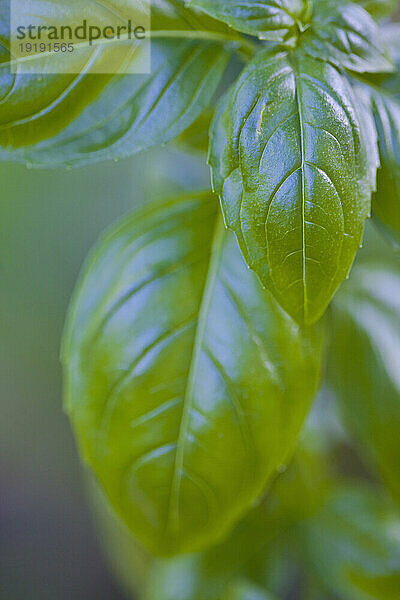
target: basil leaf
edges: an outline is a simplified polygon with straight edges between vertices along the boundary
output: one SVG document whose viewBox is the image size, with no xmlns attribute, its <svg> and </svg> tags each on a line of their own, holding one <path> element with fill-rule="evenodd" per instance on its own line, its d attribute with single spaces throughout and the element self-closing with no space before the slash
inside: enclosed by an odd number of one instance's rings
<svg viewBox="0 0 400 600">
<path fill-rule="evenodd" d="M 367 155 L 350 87 L 340 73 L 332 66 L 302 55 L 291 59 L 286 53 L 273 54 L 267 51 L 258 54 L 248 66 L 219 107 L 211 131 L 211 143 L 209 156 L 214 188 L 220 194 L 226 223 L 235 233 L 247 262 L 290 315 L 299 322 L 312 323 L 322 315 L 339 284 L 347 276 L 362 238 L 364 223 L 370 212 L 370 198 L 376 171 L 375 157 Z"/>
<path fill-rule="evenodd" d="M 66 376 L 66 406 L 75 427 L 84 456 L 101 481 L 115 508 L 142 542 L 155 553 L 167 554 L 200 549 L 221 538 L 262 492 L 269 477 L 293 449 L 297 435 L 315 392 L 319 369 L 319 341 L 314 331 L 302 332 L 261 286 L 244 264 L 234 239 L 218 224 L 216 236 L 212 236 L 218 210 L 213 196 L 188 197 L 131 217 L 106 238 L 91 259 L 82 280 L 70 314 L 63 353 Z"/>
<path fill-rule="evenodd" d="M 288 587 L 287 571 L 292 566 L 288 558 L 288 542 L 296 523 L 316 513 L 325 501 L 332 482 L 332 475 L 327 468 L 332 462 L 332 432 L 328 429 L 326 405 L 320 402 L 316 404 L 302 432 L 294 457 L 286 469 L 280 469 L 280 473 L 274 480 L 265 498 L 248 512 L 223 542 L 200 554 L 164 559 L 152 559 L 140 546 L 130 531 L 115 515 L 97 485 L 91 485 L 91 496 L 101 534 L 112 567 L 131 595 L 137 596 L 140 590 L 147 600 L 220 600 L 229 588 L 232 582 L 253 581 L 285 598 Z M 319 400 L 324 399 L 321 393 Z"/>
<path fill-rule="evenodd" d="M 398 6 L 398 0 L 357 0 L 359 4 L 361 4 L 365 10 L 367 10 L 374 18 L 378 19 L 386 17 L 391 15 L 395 11 Z"/>
<path fill-rule="evenodd" d="M 79 166 L 101 160 L 124 157 L 166 142 L 178 135 L 193 123 L 212 99 L 227 65 L 229 53 L 223 44 L 192 40 L 155 38 L 152 43 L 152 70 L 150 74 L 138 75 L 125 74 L 105 75 L 93 74 L 87 68 L 78 75 L 43 75 L 9 74 L 8 62 L 0 65 L 0 96 L 3 100 L 0 118 L 0 160 L 11 160 L 41 166 L 71 165 Z M 178 2 L 158 0 L 153 6 L 152 35 L 156 35 L 158 31 L 187 31 L 189 35 L 201 27 L 221 34 L 221 24 L 206 17 L 200 19 Z M 43 14 L 43 20 L 47 19 L 48 4 L 41 0 L 35 3 L 35 14 Z M 102 60 L 109 52 L 108 48 L 96 47 L 96 60 Z M 114 11 L 122 10 L 118 3 L 112 2 Z M 1 16 L 5 18 L 3 6 Z M 125 18 L 121 11 L 121 19 Z"/>
<path fill-rule="evenodd" d="M 378 138 L 380 166 L 377 176 L 377 191 L 373 198 L 373 217 L 376 222 L 397 246 L 400 244 L 400 95 L 399 90 L 400 78 L 398 72 L 382 81 L 367 81 L 368 85 L 357 82 L 357 94 L 366 97 L 369 104 L 369 112 L 372 113 Z"/>
<path fill-rule="evenodd" d="M 394 595 L 388 593 L 388 581 L 399 580 L 400 570 L 400 544 L 397 532 L 400 525 L 398 514 L 372 489 L 360 485 L 340 488 L 332 494 L 331 498 L 320 512 L 299 526 L 302 558 L 313 572 L 323 587 L 332 593 L 333 597 L 345 600 L 396 600 L 398 596 L 398 587 Z M 372 586 L 367 585 L 369 580 L 373 582 Z"/>
<path fill-rule="evenodd" d="M 275 593 L 286 596 L 288 563 L 288 546 L 296 524 L 320 510 L 327 497 L 331 484 L 331 474 L 326 471 L 330 458 L 326 446 L 326 435 L 323 426 L 318 428 L 316 436 L 309 431 L 308 422 L 299 441 L 294 457 L 286 469 L 276 477 L 263 501 L 250 510 L 223 542 L 208 549 L 203 553 L 169 559 L 156 560 L 148 577 L 147 600 L 220 600 L 228 590 L 231 582 L 243 578 L 260 583 L 267 588 L 273 588 Z M 282 577 L 276 575 L 277 562 L 282 566 Z"/>
<path fill-rule="evenodd" d="M 377 191 L 373 199 L 374 218 L 381 222 L 394 240 L 400 243 L 400 102 L 376 88 L 376 90 L 371 92 L 372 107 L 376 125 L 380 155 L 381 168 L 378 172 L 377 185 Z"/>
<path fill-rule="evenodd" d="M 202 9 L 209 15 L 226 23 L 232 28 L 250 35 L 256 36 L 263 40 L 279 42 L 289 39 L 295 32 L 298 24 L 308 13 L 308 2 L 304 0 L 238 0 L 234 2 L 230 0 L 190 0 L 189 5 Z"/>
<path fill-rule="evenodd" d="M 209 131 L 211 122 L 213 115 L 213 110 L 211 109 L 204 111 L 200 117 L 176 139 L 177 143 L 187 152 L 198 154 L 207 154 L 209 139 Z"/>
<path fill-rule="evenodd" d="M 399 79 L 400 57 L 400 23 L 390 23 L 382 26 L 383 35 L 391 57 L 396 66 L 396 72 L 390 77 Z M 397 84 L 397 92 L 399 92 L 399 87 Z"/>
<path fill-rule="evenodd" d="M 309 55 L 316 58 L 331 62 L 336 65 L 345 67 L 356 72 L 389 72 L 394 70 L 386 50 L 380 29 L 369 14 L 362 7 L 352 3 L 334 0 L 321 0 L 314 5 L 312 25 L 301 39 L 302 46 Z"/>
<path fill-rule="evenodd" d="M 373 219 L 380 229 L 396 246 L 400 246 L 400 154 L 399 150 L 400 138 L 400 46 L 399 42 L 400 34 L 400 26 L 393 24 L 382 29 L 394 62 L 397 68 L 396 72 L 383 78 L 375 76 L 366 80 L 357 78 L 356 83 L 356 93 L 358 98 L 365 98 L 366 112 L 373 115 L 374 126 L 378 137 L 380 168 L 377 175 L 377 189 L 373 199 Z"/>
<path fill-rule="evenodd" d="M 398 264 L 379 264 L 369 260 L 357 267 L 342 293 L 337 297 L 334 307 L 334 336 L 329 364 L 331 385 L 338 395 L 346 421 L 360 443 L 360 449 L 373 464 L 378 467 L 386 483 L 395 497 L 400 501 L 400 478 L 399 474 L 400 448 L 399 439 L 400 417 L 400 293 L 400 276 Z"/>
</svg>

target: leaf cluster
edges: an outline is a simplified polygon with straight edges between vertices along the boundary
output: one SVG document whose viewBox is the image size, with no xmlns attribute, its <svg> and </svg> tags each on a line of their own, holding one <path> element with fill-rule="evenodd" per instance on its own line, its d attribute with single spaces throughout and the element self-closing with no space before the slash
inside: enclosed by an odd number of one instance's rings
<svg viewBox="0 0 400 600">
<path fill-rule="evenodd" d="M 145 600 L 263 600 L 290 597 L 290 582 L 301 581 L 300 599 L 393 600 L 399 597 L 400 556 L 398 506 L 400 499 L 400 277 L 398 249 L 400 241 L 400 27 L 389 20 L 398 3 L 391 0 L 190 0 L 153 0 L 151 73 L 124 75 L 127 57 L 114 74 L 98 75 L 85 68 L 76 75 L 47 73 L 45 56 L 34 55 L 32 73 L 13 72 L 6 3 L 0 4 L 0 159 L 40 167 L 79 167 L 104 159 L 116 160 L 174 140 L 210 164 L 213 191 L 193 191 L 132 214 L 105 236 L 88 259 L 71 306 L 63 344 L 66 408 L 73 423 L 84 460 L 91 467 L 118 516 L 107 529 L 111 551 L 125 581 L 136 566 L 117 555 L 120 544 L 140 555 L 141 591 Z M 318 410 L 298 438 L 322 380 L 322 412 L 332 405 L 341 409 L 340 432 L 331 432 Z M 339 463 L 339 453 L 356 449 L 360 457 L 352 482 L 342 466 L 329 474 L 325 465 Z M 106 61 L 111 46 L 101 44 L 64 60 Z M 26 0 L 26 10 L 45 22 L 49 4 L 43 0 Z M 129 1 L 108 0 L 107 5 L 124 23 L 129 16 Z M 392 246 L 364 227 L 369 215 Z M 365 237 L 366 252 L 358 252 Z"/>
</svg>

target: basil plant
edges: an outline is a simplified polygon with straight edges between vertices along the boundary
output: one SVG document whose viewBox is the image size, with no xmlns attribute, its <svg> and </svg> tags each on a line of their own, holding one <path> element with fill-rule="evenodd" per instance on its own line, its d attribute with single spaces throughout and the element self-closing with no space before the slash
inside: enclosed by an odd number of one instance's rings
<svg viewBox="0 0 400 600">
<path fill-rule="evenodd" d="M 91 72 L 90 65 L 112 53 L 112 43 L 99 43 L 89 50 L 93 59 L 77 74 L 48 72 L 44 55 L 38 52 L 23 69 L 13 67 L 7 2 L 0 3 L 0 158 L 34 167 L 82 167 L 97 161 L 116 160 L 173 141 L 211 167 L 211 188 L 178 194 L 134 212 L 104 236 L 87 261 L 69 311 L 62 349 L 65 378 L 65 406 L 73 424 L 82 457 L 93 473 L 109 555 L 126 587 L 145 600 L 323 600 L 397 600 L 400 594 L 400 189 L 400 25 L 396 24 L 396 0 L 152 0 L 150 73 L 126 73 L 117 65 L 114 73 Z M 42 22 L 62 20 L 72 9 L 57 0 L 25 0 L 25 9 Z M 135 0 L 107 0 L 107 8 L 124 23 Z M 94 12 L 103 2 L 84 0 Z M 370 216 L 377 227 L 365 226 Z M 62 60 L 76 61 L 72 52 Z"/>
</svg>

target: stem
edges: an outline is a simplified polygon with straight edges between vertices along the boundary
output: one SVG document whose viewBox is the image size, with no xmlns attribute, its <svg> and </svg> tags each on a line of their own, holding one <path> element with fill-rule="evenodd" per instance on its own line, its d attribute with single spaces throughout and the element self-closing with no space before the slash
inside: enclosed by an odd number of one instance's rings
<svg viewBox="0 0 400 600">
<path fill-rule="evenodd" d="M 245 48 L 247 50 L 253 55 L 257 49 L 257 44 L 247 39 L 240 35 L 235 36 L 217 32 L 198 30 L 193 30 L 189 31 L 185 30 L 160 30 L 150 32 L 149 38 L 174 38 L 195 39 L 207 41 L 214 41 L 224 43 L 234 43 L 239 44 L 241 48 Z"/>
</svg>

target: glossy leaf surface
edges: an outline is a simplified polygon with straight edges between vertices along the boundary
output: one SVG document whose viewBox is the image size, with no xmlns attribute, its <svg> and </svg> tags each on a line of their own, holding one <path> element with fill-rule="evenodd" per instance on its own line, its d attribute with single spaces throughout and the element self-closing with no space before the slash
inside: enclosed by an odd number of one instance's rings
<svg viewBox="0 0 400 600">
<path fill-rule="evenodd" d="M 300 526 L 302 533 L 301 545 L 302 555 L 324 588 L 332 593 L 333 597 L 345 600 L 397 600 L 399 589 L 394 587 L 394 583 L 399 581 L 400 571 L 400 544 L 398 533 L 400 522 L 398 515 L 382 498 L 371 489 L 361 486 L 354 486 L 336 490 L 323 509 L 317 514 Z"/>
<path fill-rule="evenodd" d="M 0 159 L 31 163 L 39 166 L 80 165 L 106 159 L 123 157 L 166 142 L 178 135 L 194 122 L 212 99 L 226 66 L 229 54 L 224 44 L 193 40 L 156 38 L 152 42 L 152 69 L 150 74 L 136 75 L 128 74 L 102 75 L 90 73 L 90 68 L 83 69 L 79 75 L 10 74 L 6 61 L 0 68 L 0 97 L 2 101 L 0 120 Z M 181 2 L 158 1 L 153 5 L 152 18 L 153 36 L 159 31 L 188 31 L 190 35 L 197 29 L 220 31 L 223 25 L 204 16 L 201 20 Z M 41 0 L 34 2 L 35 13 L 47 18 L 48 4 Z M 99 62 L 107 57 L 108 49 L 96 46 L 92 60 Z M 119 3 L 114 3 L 114 11 L 120 11 L 122 23 L 127 18 Z M 5 22 L 8 16 L 2 3 L 0 18 Z M 69 10 L 64 7 L 60 19 Z"/>
<path fill-rule="evenodd" d="M 247 269 L 233 237 L 219 224 L 214 237 L 217 209 L 215 198 L 209 195 L 182 199 L 130 218 L 102 242 L 86 270 L 71 311 L 63 353 L 66 370 L 66 407 L 74 423 L 83 454 L 101 481 L 114 506 L 142 542 L 155 553 L 173 553 L 200 549 L 219 539 L 262 492 L 269 477 L 291 451 L 315 391 L 319 369 L 319 345 L 312 332 L 303 333 L 260 285 L 256 277 Z"/>
<path fill-rule="evenodd" d="M 338 396 L 347 422 L 359 443 L 360 450 L 380 471 L 385 481 L 395 497 L 400 503 L 400 435 L 400 265 L 383 265 L 367 261 L 355 269 L 350 280 L 335 302 L 333 326 L 334 337 L 329 364 L 331 384 Z"/>
<path fill-rule="evenodd" d="M 234 2 L 230 0 L 192 0 L 188 3 L 203 10 L 211 16 L 224 22 L 236 30 L 258 37 L 264 40 L 279 42 L 291 37 L 295 31 L 297 22 L 307 13 L 308 8 L 306 0 L 238 0 Z"/>
<path fill-rule="evenodd" d="M 367 156 L 350 88 L 340 73 L 332 66 L 301 55 L 296 60 L 283 53 L 275 54 L 268 52 L 260 52 L 246 69 L 220 105 L 212 128 L 209 161 L 212 171 L 214 188 L 220 194 L 226 223 L 235 233 L 247 262 L 290 315 L 299 322 L 312 323 L 322 315 L 339 284 L 347 276 L 362 238 L 364 223 L 370 211 L 371 190 L 375 184 L 376 160 Z"/>
</svg>

